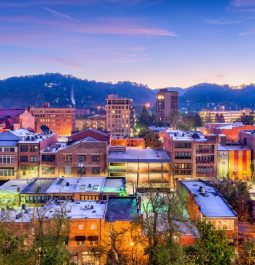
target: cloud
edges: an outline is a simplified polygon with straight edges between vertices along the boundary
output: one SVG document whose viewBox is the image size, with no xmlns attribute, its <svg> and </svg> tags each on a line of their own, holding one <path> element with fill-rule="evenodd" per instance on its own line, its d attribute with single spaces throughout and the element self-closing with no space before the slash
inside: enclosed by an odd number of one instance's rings
<svg viewBox="0 0 255 265">
<path fill-rule="evenodd" d="M 141 26 L 135 25 L 120 25 L 113 23 L 115 24 L 92 24 L 90 25 L 82 24 L 78 27 L 74 27 L 74 31 L 78 33 L 85 33 L 104 34 L 108 34 L 127 35 L 134 35 L 153 36 L 157 36 L 174 37 L 178 35 L 175 32 L 164 29 L 148 27 Z"/>
<path fill-rule="evenodd" d="M 65 14 L 61 12 L 59 12 L 55 10 L 48 8 L 43 8 L 52 14 L 54 16 L 59 18 L 63 18 L 73 22 L 78 22 L 77 20 L 72 17 Z"/>
<path fill-rule="evenodd" d="M 150 61 L 150 59 L 146 57 L 145 53 L 142 51 L 136 51 L 138 52 L 134 52 L 126 56 L 124 56 L 118 59 L 113 60 L 110 64 L 122 64 L 138 62 L 146 62 Z"/>
<path fill-rule="evenodd" d="M 255 31 L 249 31 L 245 32 L 242 32 L 237 35 L 240 37 L 246 37 L 251 36 L 255 36 Z"/>
<path fill-rule="evenodd" d="M 42 56 L 43 60 L 48 61 L 62 65 L 63 65 L 67 66 L 71 68 L 82 69 L 83 67 L 82 65 L 76 62 L 65 58 L 50 56 Z"/>
<path fill-rule="evenodd" d="M 214 25 L 228 25 L 239 24 L 246 21 L 247 20 L 242 19 L 244 20 L 233 20 L 217 19 L 210 19 L 206 20 L 206 23 Z"/>
<path fill-rule="evenodd" d="M 255 6 L 255 0 L 233 0 L 233 3 L 232 1 L 233 6 L 241 8 L 243 8 Z"/>
</svg>

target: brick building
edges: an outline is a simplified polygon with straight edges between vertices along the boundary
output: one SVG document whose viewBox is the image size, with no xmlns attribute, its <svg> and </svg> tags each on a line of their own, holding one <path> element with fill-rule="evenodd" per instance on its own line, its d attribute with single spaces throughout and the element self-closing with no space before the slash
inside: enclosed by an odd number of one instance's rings
<svg viewBox="0 0 255 265">
<path fill-rule="evenodd" d="M 61 143 L 57 143 L 42 150 L 41 155 L 41 166 L 40 175 L 43 177 L 57 177 L 62 176 L 66 177 L 89 176 L 102 176 L 106 175 L 106 165 L 107 149 L 108 143 L 104 141 L 100 141 L 95 139 L 91 137 L 86 138 L 69 144 Z"/>
<path fill-rule="evenodd" d="M 229 205 L 217 190 L 212 186 L 202 181 L 198 180 L 183 180 L 177 182 L 177 189 L 183 196 L 186 200 L 187 210 L 190 220 L 196 223 L 200 221 L 204 221 L 212 224 L 214 228 L 219 230 L 223 230 L 226 236 L 230 239 L 234 240 L 238 238 L 238 222 L 237 215 L 230 205 Z"/>
<path fill-rule="evenodd" d="M 161 135 L 163 138 L 163 146 L 170 156 L 172 160 L 173 170 L 174 177 L 182 179 L 191 178 L 203 178 L 207 179 L 211 178 L 216 177 L 217 155 L 217 144 L 215 136 L 206 136 L 199 132 L 173 131 L 162 132 Z"/>
<path fill-rule="evenodd" d="M 59 136 L 70 136 L 75 127 L 75 120 L 76 110 L 73 108 L 57 108 L 43 107 L 41 108 L 31 108 L 31 111 L 35 117 L 35 129 L 37 133 L 41 132 L 41 126 L 44 125 L 48 126 L 50 130 L 57 134 Z"/>
<path fill-rule="evenodd" d="M 94 116 L 86 117 L 76 117 L 75 124 L 75 130 L 80 131 L 81 131 L 85 129 L 91 128 L 99 130 L 106 131 L 106 115 L 92 115 Z"/>
</svg>

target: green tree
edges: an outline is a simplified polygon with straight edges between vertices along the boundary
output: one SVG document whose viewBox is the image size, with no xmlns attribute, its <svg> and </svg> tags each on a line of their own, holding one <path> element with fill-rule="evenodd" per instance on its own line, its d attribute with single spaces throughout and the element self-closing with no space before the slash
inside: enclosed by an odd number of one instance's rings
<svg viewBox="0 0 255 265">
<path fill-rule="evenodd" d="M 147 127 L 153 124 L 154 122 L 154 116 L 150 115 L 147 108 L 145 107 L 147 106 L 143 106 L 142 110 L 138 118 L 138 125 L 142 127 Z"/>
<path fill-rule="evenodd" d="M 200 234 L 200 238 L 199 238 L 194 246 L 187 249 L 187 252 L 191 259 L 194 260 L 195 264 L 200 265 L 231 265 L 231 260 L 235 257 L 234 247 L 230 245 L 228 239 L 224 236 L 223 231 L 214 230 L 212 225 L 204 222 L 200 222 L 198 226 Z"/>
<path fill-rule="evenodd" d="M 251 239 L 250 240 L 246 240 L 243 244 L 244 256 L 246 264 L 250 265 L 253 264 L 255 264 L 251 262 L 255 261 L 255 240 Z"/>
<path fill-rule="evenodd" d="M 172 113 L 168 118 L 170 124 L 170 128 L 171 127 L 174 129 L 176 129 L 178 125 L 180 118 L 179 112 L 177 111 L 176 111 Z"/>
<path fill-rule="evenodd" d="M 250 209 L 249 211 L 251 201 L 249 192 L 248 187 L 246 182 L 239 181 L 239 180 L 235 181 L 227 179 L 222 179 L 224 180 L 217 180 L 213 182 L 214 185 L 218 190 L 224 197 L 233 208 L 236 212 L 240 221 L 247 221 L 251 220 L 251 216 Z"/>
<path fill-rule="evenodd" d="M 140 133 L 140 136 L 143 137 L 144 137 L 145 145 L 145 147 L 148 147 L 156 149 L 158 148 L 162 148 L 162 143 L 159 138 L 158 134 L 148 129 L 144 130 L 143 129 Z"/>
<path fill-rule="evenodd" d="M 186 114 L 182 114 L 180 118 L 179 122 L 177 126 L 177 128 L 183 130 L 187 130 L 185 131 L 191 130 L 195 128 L 195 122 L 194 115 L 191 113 L 184 113 Z"/>
</svg>

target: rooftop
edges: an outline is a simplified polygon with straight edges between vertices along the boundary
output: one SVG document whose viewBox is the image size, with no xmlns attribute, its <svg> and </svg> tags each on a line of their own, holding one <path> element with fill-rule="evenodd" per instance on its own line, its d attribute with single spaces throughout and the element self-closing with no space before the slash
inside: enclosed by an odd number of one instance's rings
<svg viewBox="0 0 255 265">
<path fill-rule="evenodd" d="M 72 219 L 103 219 L 105 216 L 105 214 L 107 206 L 107 202 L 105 201 L 74 201 L 76 202 L 68 201 L 53 200 L 49 202 L 49 203 L 42 207 L 42 209 L 45 213 L 46 218 L 52 218 L 58 214 L 60 209 L 65 211 L 67 215 L 67 218 Z"/>
<path fill-rule="evenodd" d="M 137 206 L 137 199 L 134 197 L 117 197 L 113 198 L 109 198 L 107 210 L 106 215 L 106 221 L 112 222 L 118 220 L 133 220 L 138 215 Z"/>
<path fill-rule="evenodd" d="M 29 183 L 29 181 L 25 179 L 16 179 L 14 180 L 10 180 L 5 183 L 4 184 L 0 186 L 0 193 L 3 192 L 14 193 L 18 193 L 26 187 Z"/>
<path fill-rule="evenodd" d="M 24 210 L 20 208 L 19 209 L 17 208 L 18 209 L 13 209 L 2 211 L 0 211 L 0 222 L 8 222 L 23 223 L 27 223 L 31 222 L 34 214 L 34 209 L 32 208 L 27 208 Z"/>
<path fill-rule="evenodd" d="M 48 189 L 51 185 L 54 182 L 55 178 L 36 178 L 25 187 L 21 192 L 21 193 L 26 194 L 41 194 L 46 193 Z"/>
<path fill-rule="evenodd" d="M 203 133 L 202 133 L 199 131 L 189 131 L 173 130 L 169 130 L 168 133 L 172 138 L 175 141 L 193 141 L 202 142 L 206 142 L 207 140 Z"/>
<path fill-rule="evenodd" d="M 247 150 L 251 150 L 250 148 L 245 146 L 239 145 L 220 145 L 219 143 L 218 147 L 218 151 L 232 151 Z"/>
<path fill-rule="evenodd" d="M 185 180 L 179 182 L 192 194 L 194 199 L 196 203 L 200 208 L 201 213 L 206 217 L 223 217 L 227 218 L 229 217 L 231 218 L 236 217 L 236 214 L 229 204 L 228 204 L 218 191 L 213 187 L 209 185 L 202 181 L 196 180 Z M 203 189 L 205 193 L 202 193 L 201 189 Z"/>
<path fill-rule="evenodd" d="M 122 150 L 117 150 L 111 149 L 108 156 L 108 161 L 111 162 L 162 162 L 170 162 L 170 159 L 166 152 L 162 149 L 156 149 L 146 148 L 146 149 L 131 147 L 129 147 Z"/>
<path fill-rule="evenodd" d="M 18 130 L 10 131 L 10 133 L 11 133 L 17 137 L 19 138 L 19 142 L 24 143 L 29 143 L 33 142 L 34 143 L 38 143 L 54 135 L 53 133 L 43 134 L 35 133 L 30 131 L 26 129 L 16 129 Z"/>
<path fill-rule="evenodd" d="M 120 178 L 112 177 L 113 178 L 107 177 L 105 183 L 103 190 L 104 193 L 118 193 L 126 189 L 125 186 L 125 178 L 123 177 L 124 178 L 118 177 Z"/>
</svg>

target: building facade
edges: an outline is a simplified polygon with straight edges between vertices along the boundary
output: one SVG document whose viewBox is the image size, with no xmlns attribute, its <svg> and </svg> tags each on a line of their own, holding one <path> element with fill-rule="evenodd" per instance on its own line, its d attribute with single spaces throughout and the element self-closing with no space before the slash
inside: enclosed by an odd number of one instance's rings
<svg viewBox="0 0 255 265">
<path fill-rule="evenodd" d="M 171 161 L 167 153 L 163 150 L 154 149 L 146 148 L 146 149 L 130 147 L 119 147 L 110 147 L 108 157 L 108 175 L 112 177 L 116 177 L 123 176 L 126 178 L 127 192 L 130 194 L 134 194 L 136 190 L 146 190 L 152 188 L 165 190 L 169 190 L 172 186 L 171 175 L 171 167 L 170 165 Z"/>
<path fill-rule="evenodd" d="M 75 120 L 76 110 L 73 108 L 56 108 L 44 107 L 42 108 L 32 108 L 31 110 L 33 114 L 35 117 L 35 129 L 37 133 L 41 132 L 41 126 L 44 125 L 48 126 L 50 131 L 52 131 L 55 133 L 59 136 L 70 136 L 75 127 Z"/>
<path fill-rule="evenodd" d="M 178 92 L 174 91 L 169 91 L 166 89 L 160 89 L 158 93 L 157 92 L 156 103 L 156 119 L 157 123 L 164 124 L 169 124 L 170 116 L 173 114 L 178 112 Z"/>
<path fill-rule="evenodd" d="M 218 153 L 217 157 L 218 161 L 217 166 L 217 177 L 220 178 L 228 178 L 234 180 L 240 180 L 244 181 L 251 180 L 251 149 L 238 145 L 219 145 L 218 148 Z"/>
<path fill-rule="evenodd" d="M 133 99 L 124 98 L 120 98 L 116 95 L 108 95 L 106 109 L 106 129 L 111 133 L 111 137 L 114 138 L 121 138 L 133 135 L 134 118 Z"/>
<path fill-rule="evenodd" d="M 99 130 L 106 131 L 106 115 L 94 115 L 92 116 L 83 118 L 83 117 L 76 118 L 75 123 L 75 130 L 80 131 L 84 130 L 85 129 L 91 128 Z"/>
<path fill-rule="evenodd" d="M 41 164 L 40 175 L 43 177 L 59 177 L 63 176 L 66 177 L 89 176 L 102 176 L 106 175 L 106 165 L 107 149 L 108 143 L 104 141 L 99 141 L 90 137 L 85 138 L 85 139 L 68 144 L 62 143 L 57 143 L 42 150 L 41 155 Z"/>
<path fill-rule="evenodd" d="M 173 168 L 173 173 L 174 177 L 178 179 L 195 178 L 203 178 L 207 179 L 216 177 L 217 155 L 217 146 L 216 137 L 212 136 L 205 136 L 199 132 L 173 131 L 170 131 L 162 133 L 163 141 L 163 147 L 168 153 L 172 160 Z"/>
<path fill-rule="evenodd" d="M 221 119 L 220 123 L 221 122 L 226 123 L 232 123 L 237 121 L 243 114 L 246 115 L 251 115 L 252 111 L 252 110 L 248 108 L 244 108 L 246 109 L 232 111 L 220 110 L 212 110 L 204 109 L 199 112 L 200 117 L 201 117 L 204 122 L 219 122 L 219 119 Z M 218 118 L 219 117 L 220 117 L 222 118 Z"/>
</svg>

